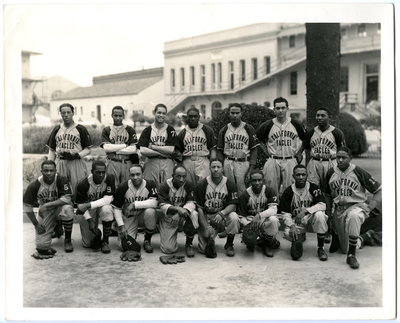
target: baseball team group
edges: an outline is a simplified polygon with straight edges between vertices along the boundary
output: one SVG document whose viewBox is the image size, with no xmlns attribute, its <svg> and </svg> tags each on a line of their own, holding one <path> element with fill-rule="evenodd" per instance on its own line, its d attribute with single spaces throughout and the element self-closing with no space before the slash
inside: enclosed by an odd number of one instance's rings
<svg viewBox="0 0 400 323">
<path fill-rule="evenodd" d="M 62 123 L 53 129 L 47 142 L 49 150 L 48 158 L 41 165 L 41 176 L 28 185 L 23 198 L 24 212 L 34 225 L 36 249 L 32 256 L 37 259 L 51 259 L 57 251 L 51 247 L 51 240 L 65 235 L 64 246 L 65 252 L 73 252 L 71 237 L 74 219 L 79 223 L 82 247 L 110 254 L 109 237 L 116 234 L 122 261 L 138 261 L 142 259 L 142 247 L 146 253 L 153 253 L 152 235 L 160 233 L 161 264 L 176 264 L 196 255 L 193 246 L 194 236 L 198 236 L 197 251 L 209 258 L 216 258 L 215 237 L 227 238 L 224 247 L 227 257 L 235 256 L 234 237 L 239 234 L 248 251 L 253 253 L 258 246 L 266 257 L 274 257 L 274 250 L 281 246 L 276 236 L 281 226 L 292 258 L 297 261 L 302 255 L 307 232 L 317 233 L 316 255 L 322 261 L 329 259 L 323 244 L 330 243 L 329 252 L 340 251 L 347 255 L 346 262 L 353 269 L 359 268 L 355 251 L 374 235 L 380 235 L 372 230 L 360 235 L 360 228 L 366 219 L 375 215 L 382 200 L 382 186 L 366 170 L 351 163 L 352 151 L 346 147 L 343 132 L 330 124 L 329 109 L 321 106 L 316 113 L 317 126 L 308 132 L 299 121 L 287 116 L 289 102 L 281 97 L 274 99 L 274 118 L 263 123 L 257 129 L 242 120 L 243 107 L 237 103 L 229 105 L 230 123 L 224 126 L 216 136 L 210 127 L 200 122 L 200 112 L 195 108 L 188 109 L 186 126 L 177 134 L 173 127 L 165 122 L 167 108 L 163 103 L 154 107 L 155 122 L 144 129 L 139 138 L 132 127 L 123 123 L 125 116 L 123 107 L 115 106 L 112 111 L 113 124 L 103 129 L 101 147 L 107 153 L 107 161 L 97 160 L 92 162 L 91 173 L 87 175 L 87 168 L 84 157 L 91 153 L 92 141 L 86 128 L 74 122 L 74 107 L 66 102 L 59 107 Z M 185 253 L 178 253 L 177 234 L 185 234 Z M 256 169 L 257 156 L 260 151 L 267 157 L 263 170 Z M 304 150 L 309 151 L 311 157 L 307 164 L 303 158 Z M 139 164 L 138 153 L 147 158 L 144 164 Z M 139 231 L 144 233 L 143 244 L 137 240 Z M 34 208 L 37 202 L 39 207 L 36 217 Z"/>
</svg>

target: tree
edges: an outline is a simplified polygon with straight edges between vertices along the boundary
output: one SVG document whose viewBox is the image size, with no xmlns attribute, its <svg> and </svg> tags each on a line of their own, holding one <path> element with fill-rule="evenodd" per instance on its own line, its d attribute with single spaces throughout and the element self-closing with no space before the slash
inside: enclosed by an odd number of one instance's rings
<svg viewBox="0 0 400 323">
<path fill-rule="evenodd" d="M 338 120 L 341 126 L 341 130 L 343 131 L 345 138 L 346 142 L 346 146 L 351 150 L 353 155 L 360 155 L 367 151 L 368 147 L 366 139 L 365 131 L 360 122 L 350 114 L 343 112 L 338 115 Z"/>
<path fill-rule="evenodd" d="M 330 113 L 331 124 L 339 127 L 337 118 L 339 114 L 340 78 L 340 23 L 306 23 L 306 41 L 307 55 L 306 59 L 307 113 L 307 128 L 312 129 L 315 123 L 315 116 L 318 108 L 323 106 L 329 109 Z"/>
<path fill-rule="evenodd" d="M 134 111 L 131 118 L 133 120 L 134 124 L 133 128 L 137 129 L 136 128 L 136 122 L 140 122 L 141 123 L 145 122 L 145 118 L 143 114 L 141 113 L 136 112 Z"/>
</svg>

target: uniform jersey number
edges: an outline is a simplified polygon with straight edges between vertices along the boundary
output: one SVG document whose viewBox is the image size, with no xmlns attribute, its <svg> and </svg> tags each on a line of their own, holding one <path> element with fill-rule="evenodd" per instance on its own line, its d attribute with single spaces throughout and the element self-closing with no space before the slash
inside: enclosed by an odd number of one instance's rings
<svg viewBox="0 0 400 323">
<path fill-rule="evenodd" d="M 108 185 L 106 189 L 107 193 L 111 193 L 111 187 L 109 186 Z"/>
<path fill-rule="evenodd" d="M 64 184 L 64 190 L 67 191 L 69 189 L 68 184 Z"/>
<path fill-rule="evenodd" d="M 313 192 L 315 196 L 316 197 L 320 195 L 322 195 L 322 193 L 320 189 L 316 189 L 318 190 L 314 190 Z"/>
<path fill-rule="evenodd" d="M 232 199 L 237 199 L 238 197 L 237 196 L 237 192 L 233 192 L 232 195 Z"/>
<path fill-rule="evenodd" d="M 157 194 L 157 189 L 155 188 L 150 189 L 152 190 L 152 194 L 154 195 Z"/>
</svg>

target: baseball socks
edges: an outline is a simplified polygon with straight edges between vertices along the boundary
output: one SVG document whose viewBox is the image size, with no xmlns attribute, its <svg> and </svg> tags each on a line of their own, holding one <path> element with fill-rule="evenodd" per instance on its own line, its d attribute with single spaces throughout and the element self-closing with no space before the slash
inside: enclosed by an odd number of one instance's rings
<svg viewBox="0 0 400 323">
<path fill-rule="evenodd" d="M 234 234 L 228 234 L 226 243 L 224 247 L 224 248 L 226 251 L 226 255 L 230 257 L 232 257 L 236 254 L 235 253 L 233 246 L 233 243 L 235 236 Z"/>
<path fill-rule="evenodd" d="M 359 264 L 355 256 L 356 252 L 357 242 L 358 238 L 357 236 L 349 235 L 349 245 L 347 259 L 346 261 L 348 265 L 349 264 L 352 269 L 357 269 L 359 268 Z"/>
<path fill-rule="evenodd" d="M 72 229 L 73 223 L 73 219 L 69 219 L 71 220 L 62 220 L 62 222 L 64 229 L 65 235 L 64 246 L 65 252 L 72 252 L 73 250 L 73 246 L 71 241 Z"/>
<path fill-rule="evenodd" d="M 109 236 L 111 235 L 111 231 L 112 221 L 102 221 L 103 229 L 103 240 L 101 250 L 104 253 L 110 253 L 109 242 Z"/>
<path fill-rule="evenodd" d="M 324 249 L 325 235 L 325 233 L 317 233 L 318 248 L 317 253 L 318 257 L 321 261 L 325 261 L 329 258 L 328 257 Z"/>
<path fill-rule="evenodd" d="M 192 248 L 192 244 L 194 237 L 192 236 L 193 237 L 186 236 L 186 240 L 185 247 L 186 254 L 189 258 L 194 257 L 194 252 Z"/>
<path fill-rule="evenodd" d="M 151 230 L 151 231 L 146 228 L 144 240 L 143 245 L 143 247 L 146 253 L 151 253 L 153 252 L 153 248 L 151 244 L 151 240 L 153 233 L 154 235 L 155 230 Z"/>
</svg>

